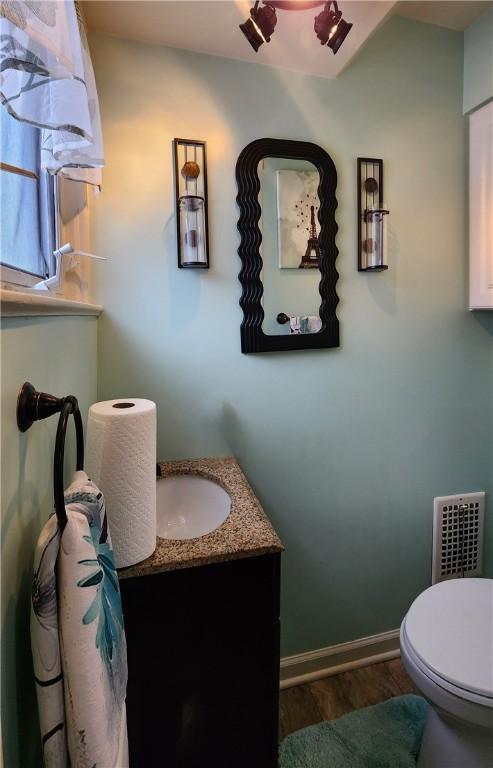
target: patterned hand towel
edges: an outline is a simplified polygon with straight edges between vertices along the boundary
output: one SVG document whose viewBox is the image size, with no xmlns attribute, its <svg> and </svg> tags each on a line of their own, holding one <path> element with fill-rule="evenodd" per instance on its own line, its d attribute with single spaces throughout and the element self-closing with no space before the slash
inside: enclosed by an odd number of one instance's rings
<svg viewBox="0 0 493 768">
<path fill-rule="evenodd" d="M 67 523 L 61 535 L 56 516 L 51 516 L 41 532 L 35 553 L 31 611 L 31 638 L 45 768 L 66 768 L 68 751 L 71 768 L 128 768 L 128 755 L 125 702 L 127 678 L 126 645 L 119 585 L 114 563 L 103 495 L 83 471 L 78 471 L 65 494 Z"/>
</svg>

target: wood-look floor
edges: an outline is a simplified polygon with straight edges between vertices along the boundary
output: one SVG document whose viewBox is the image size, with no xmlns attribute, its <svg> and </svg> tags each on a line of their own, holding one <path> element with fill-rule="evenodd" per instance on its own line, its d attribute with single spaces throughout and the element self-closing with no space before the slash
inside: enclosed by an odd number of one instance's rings
<svg viewBox="0 0 493 768">
<path fill-rule="evenodd" d="M 384 701 L 389 698 L 407 693 L 418 693 L 405 671 L 400 659 L 390 661 L 356 669 L 309 683 L 280 691 L 280 736 L 281 740 L 291 732 L 322 721 L 337 718 L 349 712 Z"/>
</svg>

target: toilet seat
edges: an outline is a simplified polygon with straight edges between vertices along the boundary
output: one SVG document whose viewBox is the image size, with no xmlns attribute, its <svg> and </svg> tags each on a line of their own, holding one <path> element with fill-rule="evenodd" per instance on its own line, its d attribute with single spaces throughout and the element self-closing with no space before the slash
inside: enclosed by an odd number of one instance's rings
<svg viewBox="0 0 493 768">
<path fill-rule="evenodd" d="M 412 662 L 433 682 L 458 697 L 493 709 L 493 579 L 455 579 L 436 584 L 418 596 L 409 610 L 402 625 L 402 638 Z"/>
<path fill-rule="evenodd" d="M 473 692 L 455 685 L 433 672 L 420 658 L 414 651 L 407 637 L 406 633 L 405 620 L 401 629 L 401 654 L 405 653 L 409 662 L 427 678 L 430 683 L 464 702 L 469 702 L 493 710 L 493 698 Z"/>
</svg>

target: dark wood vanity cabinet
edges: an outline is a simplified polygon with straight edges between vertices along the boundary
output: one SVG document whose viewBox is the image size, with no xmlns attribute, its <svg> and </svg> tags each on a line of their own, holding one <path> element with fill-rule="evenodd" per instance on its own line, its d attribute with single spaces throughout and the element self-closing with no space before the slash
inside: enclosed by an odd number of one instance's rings
<svg viewBox="0 0 493 768">
<path fill-rule="evenodd" d="M 127 716 L 131 768 L 273 768 L 277 766 L 280 635 L 279 613 L 280 553 L 274 553 L 126 579 L 120 581 L 128 651 L 128 672 Z"/>
</svg>

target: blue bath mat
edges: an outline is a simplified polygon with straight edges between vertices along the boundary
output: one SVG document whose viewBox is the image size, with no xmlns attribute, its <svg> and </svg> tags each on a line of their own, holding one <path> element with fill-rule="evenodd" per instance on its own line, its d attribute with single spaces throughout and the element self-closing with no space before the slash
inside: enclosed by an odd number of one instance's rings
<svg viewBox="0 0 493 768">
<path fill-rule="evenodd" d="M 417 755 L 421 741 L 428 705 L 423 698 L 413 695 L 403 695 L 373 706 L 351 713 L 332 721 L 326 721 L 292 733 L 283 740 L 280 750 L 279 768 L 415 768 Z"/>
</svg>

